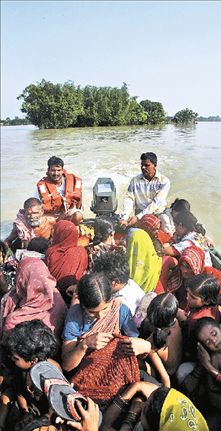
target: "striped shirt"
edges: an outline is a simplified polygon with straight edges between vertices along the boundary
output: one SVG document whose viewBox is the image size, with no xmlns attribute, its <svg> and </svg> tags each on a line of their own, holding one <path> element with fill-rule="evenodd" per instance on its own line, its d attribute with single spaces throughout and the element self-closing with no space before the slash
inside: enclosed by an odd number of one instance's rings
<svg viewBox="0 0 221 431">
<path fill-rule="evenodd" d="M 166 207 L 167 203 L 166 199 L 170 188 L 170 183 L 169 179 L 165 176 L 156 171 L 155 176 L 151 180 L 147 180 L 142 173 L 133 178 L 132 179 L 129 185 L 126 197 L 123 203 L 123 209 L 121 215 L 121 219 L 128 220 L 128 219 L 134 209 L 136 215 L 139 220 L 146 214 L 159 214 L 163 212 Z"/>
</svg>

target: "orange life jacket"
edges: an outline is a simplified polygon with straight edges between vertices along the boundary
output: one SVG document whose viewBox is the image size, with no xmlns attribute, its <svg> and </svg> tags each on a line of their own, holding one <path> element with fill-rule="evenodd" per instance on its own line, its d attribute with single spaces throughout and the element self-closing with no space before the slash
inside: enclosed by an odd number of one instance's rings
<svg viewBox="0 0 221 431">
<path fill-rule="evenodd" d="M 65 169 L 63 174 L 65 178 L 65 193 L 62 197 L 57 191 L 56 185 L 50 180 L 48 176 L 41 179 L 37 184 L 39 195 L 42 202 L 45 213 L 49 213 L 58 214 L 62 212 L 66 212 L 70 208 L 76 207 L 76 208 L 80 209 L 82 205 L 82 180 L 81 178 L 69 173 Z"/>
</svg>

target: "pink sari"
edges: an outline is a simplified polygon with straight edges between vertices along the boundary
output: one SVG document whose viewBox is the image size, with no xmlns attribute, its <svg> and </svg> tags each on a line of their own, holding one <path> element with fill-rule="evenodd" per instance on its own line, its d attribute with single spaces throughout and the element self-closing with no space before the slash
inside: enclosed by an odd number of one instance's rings
<svg viewBox="0 0 221 431">
<path fill-rule="evenodd" d="M 47 267 L 41 259 L 37 258 L 27 257 L 19 262 L 15 288 L 10 293 L 6 301 L 3 314 L 3 334 L 9 331 L 21 322 L 39 319 L 45 323 L 51 330 L 58 335 L 63 328 L 63 324 L 66 314 L 67 308 L 59 292 L 56 288 L 56 280 L 50 274 Z"/>
</svg>

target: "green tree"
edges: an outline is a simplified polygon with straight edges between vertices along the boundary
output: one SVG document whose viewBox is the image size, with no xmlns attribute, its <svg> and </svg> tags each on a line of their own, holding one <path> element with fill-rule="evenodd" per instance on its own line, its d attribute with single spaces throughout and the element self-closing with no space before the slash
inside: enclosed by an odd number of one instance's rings
<svg viewBox="0 0 221 431">
<path fill-rule="evenodd" d="M 153 102 L 149 100 L 144 100 L 140 102 L 140 104 L 143 108 L 146 113 L 147 117 L 146 122 L 148 124 L 157 124 L 162 123 L 166 120 L 166 116 L 162 105 L 160 102 Z"/>
<path fill-rule="evenodd" d="M 79 96 L 79 88 L 76 89 L 72 82 L 66 82 L 63 86 L 60 84 L 53 84 L 50 82 L 43 79 L 40 83 L 30 85 L 26 87 L 22 94 L 18 96 L 18 100 L 23 99 L 21 111 L 26 114 L 31 123 L 41 128 L 65 128 L 76 124 L 78 115 L 80 114 L 82 109 L 81 100 Z"/>
<path fill-rule="evenodd" d="M 196 123 L 198 115 L 198 114 L 191 110 L 187 108 L 182 110 L 181 110 L 176 113 L 172 120 L 174 122 L 177 124 L 185 124 L 192 123 L 190 124 Z"/>
<path fill-rule="evenodd" d="M 22 94 L 17 98 L 22 100 L 21 111 L 27 114 L 27 119 L 33 124 L 41 128 L 59 128 L 74 127 L 97 126 L 109 126 L 145 124 L 146 123 L 155 124 L 163 121 L 165 115 L 161 104 L 157 102 L 143 101 L 144 106 L 137 102 L 137 97 L 130 97 L 126 82 L 120 88 L 114 87 L 104 87 L 86 86 L 82 89 L 75 86 L 73 82 L 69 81 L 63 84 L 54 84 L 43 79 L 42 81 L 36 84 L 31 84 L 25 88 Z M 147 103 L 149 111 L 147 113 Z"/>
</svg>

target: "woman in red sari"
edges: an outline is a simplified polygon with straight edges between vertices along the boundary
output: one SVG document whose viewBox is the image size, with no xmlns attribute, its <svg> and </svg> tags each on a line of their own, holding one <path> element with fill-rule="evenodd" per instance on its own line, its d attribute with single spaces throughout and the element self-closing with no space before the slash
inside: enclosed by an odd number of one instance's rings
<svg viewBox="0 0 221 431">
<path fill-rule="evenodd" d="M 50 272 L 57 280 L 57 286 L 65 300 L 65 301 L 70 302 L 70 298 L 66 293 L 66 289 L 70 286 L 75 285 L 86 272 L 88 268 L 88 256 L 84 246 L 77 246 L 78 240 L 78 229 L 72 222 L 65 220 L 60 220 L 55 225 L 52 245 L 48 249 L 46 253 L 46 262 Z"/>
<path fill-rule="evenodd" d="M 194 276 L 203 273 L 211 275 L 217 279 L 220 287 L 220 294 L 221 292 L 221 271 L 218 270 L 210 266 L 204 266 L 205 252 L 200 248 L 193 245 L 185 249 L 180 257 L 178 267 L 176 268 L 174 273 L 167 283 L 167 290 L 175 293 L 179 301 L 180 307 L 184 309 L 187 303 L 186 300 L 186 287 L 187 281 L 191 279 Z"/>
</svg>

